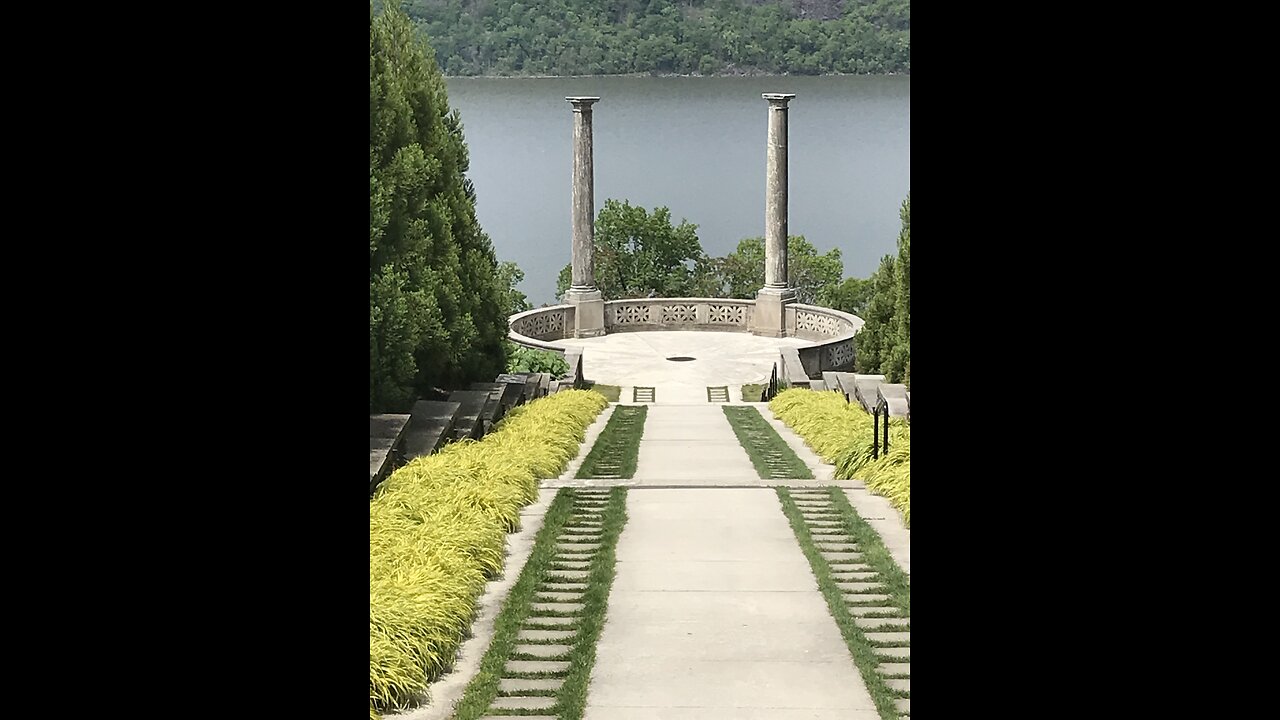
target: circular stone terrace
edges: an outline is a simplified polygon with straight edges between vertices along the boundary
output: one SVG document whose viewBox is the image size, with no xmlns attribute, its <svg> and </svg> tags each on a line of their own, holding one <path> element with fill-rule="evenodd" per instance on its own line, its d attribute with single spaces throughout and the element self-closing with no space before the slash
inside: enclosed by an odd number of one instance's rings
<svg viewBox="0 0 1280 720">
<path fill-rule="evenodd" d="M 518 345 L 560 353 L 581 350 L 583 378 L 596 383 L 622 386 L 624 402 L 631 398 L 630 387 L 659 387 L 654 403 L 707 402 L 707 387 L 727 386 L 731 401 L 740 401 L 743 384 L 768 384 L 775 371 L 779 380 L 802 386 L 825 371 L 850 370 L 853 360 L 853 335 L 863 324 L 861 317 L 817 306 L 791 303 L 785 304 L 785 337 L 763 336 L 753 324 L 755 301 L 702 298 L 647 298 L 604 302 L 604 333 L 584 338 L 576 324 L 576 306 L 569 304 L 541 308 L 511 316 L 509 338 Z"/>
</svg>

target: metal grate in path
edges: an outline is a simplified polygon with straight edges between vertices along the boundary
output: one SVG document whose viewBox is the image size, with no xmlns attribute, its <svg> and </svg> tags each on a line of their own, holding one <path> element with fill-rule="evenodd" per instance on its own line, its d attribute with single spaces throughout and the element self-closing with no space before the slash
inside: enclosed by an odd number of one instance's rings
<svg viewBox="0 0 1280 720">
<path fill-rule="evenodd" d="M 725 403 L 729 402 L 729 394 L 727 386 L 707 386 L 707 398 L 709 402 L 721 402 Z"/>
<path fill-rule="evenodd" d="M 651 403 L 655 402 L 655 387 L 642 387 L 638 386 L 633 388 L 633 402 L 640 403 Z"/>
</svg>

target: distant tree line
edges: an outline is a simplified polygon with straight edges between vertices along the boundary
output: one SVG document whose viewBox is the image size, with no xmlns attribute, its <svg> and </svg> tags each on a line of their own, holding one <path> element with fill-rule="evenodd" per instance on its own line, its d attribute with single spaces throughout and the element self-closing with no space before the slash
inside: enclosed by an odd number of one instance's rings
<svg viewBox="0 0 1280 720">
<path fill-rule="evenodd" d="M 402 0 L 403 8 L 433 45 L 440 68 L 449 76 L 491 75 L 740 74 L 881 74 L 910 72 L 910 0 L 738 0 Z"/>
</svg>

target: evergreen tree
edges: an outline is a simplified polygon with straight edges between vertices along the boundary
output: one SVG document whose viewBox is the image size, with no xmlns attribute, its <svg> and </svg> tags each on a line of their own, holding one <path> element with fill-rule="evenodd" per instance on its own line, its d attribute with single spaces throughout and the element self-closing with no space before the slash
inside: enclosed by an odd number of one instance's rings
<svg viewBox="0 0 1280 720">
<path fill-rule="evenodd" d="M 504 345 L 509 288 L 502 284 L 491 244 L 475 220 L 474 191 L 464 175 L 469 163 L 459 115 L 449 109 L 446 87 L 431 50 L 419 40 L 409 19 L 397 6 L 376 14 L 370 6 L 370 411 L 404 410 L 416 395 L 436 386 L 449 387 L 472 380 L 493 378 L 505 365 Z"/>
</svg>

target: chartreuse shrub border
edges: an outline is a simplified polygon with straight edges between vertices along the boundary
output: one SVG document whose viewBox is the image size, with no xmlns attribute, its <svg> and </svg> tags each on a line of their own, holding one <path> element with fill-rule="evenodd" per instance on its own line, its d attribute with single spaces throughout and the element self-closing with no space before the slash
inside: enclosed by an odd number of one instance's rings
<svg viewBox="0 0 1280 720">
<path fill-rule="evenodd" d="M 901 512 L 906 526 L 910 528 L 910 427 L 902 418 L 890 418 L 890 452 L 872 460 L 873 442 L 873 417 L 858 404 L 847 402 L 840 393 L 816 391 L 796 388 L 779 393 L 768 405 L 774 414 L 800 436 L 825 461 L 836 466 L 836 479 L 857 479 L 863 481 L 869 490 L 885 497 Z"/>
<path fill-rule="evenodd" d="M 560 490 L 549 509 L 524 570 L 509 594 L 495 623 L 495 634 L 477 672 L 455 710 L 452 720 L 476 720 L 482 716 L 498 714 L 489 707 L 497 697 L 505 666 L 519 640 L 518 635 L 530 615 L 530 608 L 550 570 L 555 570 L 558 539 L 567 523 L 574 515 L 575 490 L 566 488 Z M 551 710 L 503 710 L 501 714 L 553 715 L 562 720 L 582 720 L 589 680 L 595 660 L 597 642 L 604 623 L 608 597 L 616 572 L 616 544 L 627 519 L 625 508 L 626 488 L 610 488 L 607 504 L 602 512 L 600 548 L 593 554 L 582 602 L 584 607 L 573 625 L 557 625 L 556 629 L 577 630 L 571 651 L 563 658 L 570 663 L 562 687 L 555 694 L 558 703 Z M 524 690 L 520 695 L 551 694 Z"/>
<path fill-rule="evenodd" d="M 813 571 L 821 592 L 882 719 L 895 720 L 901 716 L 894 703 L 901 697 L 885 683 L 886 679 L 877 669 L 882 660 L 875 652 L 863 629 L 858 627 L 845 599 L 845 593 L 831 573 L 831 567 L 819 550 L 790 489 L 779 487 L 776 491 L 790 525 Z M 848 541 L 856 544 L 862 557 L 859 562 L 868 566 L 876 575 L 875 581 L 891 599 L 876 604 L 896 608 L 910 617 L 910 585 L 908 576 L 897 566 L 876 531 L 857 514 L 840 488 L 828 487 L 828 492 L 841 525 Z M 831 536 L 823 536 L 829 543 Z"/>
<path fill-rule="evenodd" d="M 538 478 L 556 477 L 577 453 L 587 427 L 608 403 L 598 392 L 566 390 L 512 409 L 491 433 L 479 441 L 468 440 L 450 444 L 436 454 L 420 457 L 395 471 L 379 487 L 370 501 L 370 718 L 384 710 L 403 709 L 421 700 L 429 684 L 450 668 L 474 617 L 476 602 L 487 580 L 501 573 L 506 533 L 519 528 L 519 509 L 537 498 Z"/>
</svg>

